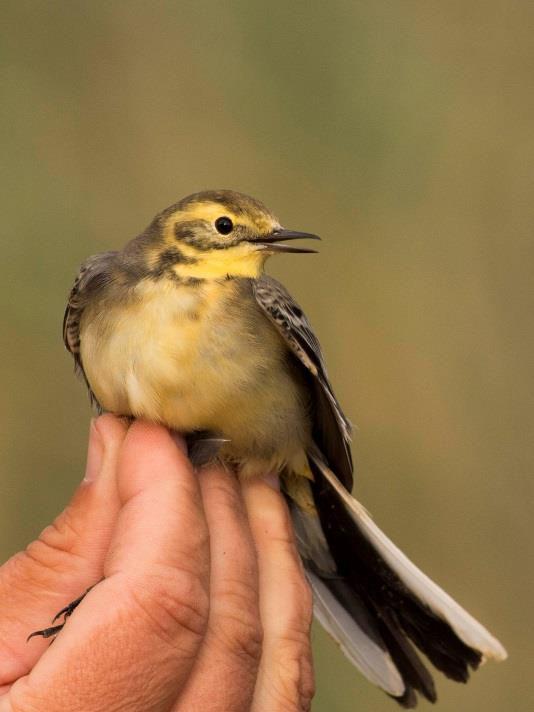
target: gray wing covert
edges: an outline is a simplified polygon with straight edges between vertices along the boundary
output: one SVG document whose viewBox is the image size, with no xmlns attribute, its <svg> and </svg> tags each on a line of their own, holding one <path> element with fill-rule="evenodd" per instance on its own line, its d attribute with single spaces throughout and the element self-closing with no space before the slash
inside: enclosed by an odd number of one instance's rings
<svg viewBox="0 0 534 712">
<path fill-rule="evenodd" d="M 82 375 L 87 385 L 92 402 L 98 404 L 85 375 L 80 353 L 80 323 L 85 307 L 96 294 L 109 283 L 111 278 L 110 269 L 114 257 L 118 254 L 115 250 L 90 256 L 82 265 L 69 295 L 63 321 L 63 340 L 68 351 L 73 355 L 76 371 Z"/>
<path fill-rule="evenodd" d="M 274 278 L 265 275 L 253 282 L 253 290 L 257 302 L 285 340 L 288 347 L 311 375 L 313 406 L 313 436 L 316 444 L 346 488 L 351 491 L 353 482 L 353 464 L 350 450 L 351 432 L 351 424 L 345 416 L 334 394 L 328 376 L 324 359 L 319 342 L 302 310 L 286 289 Z"/>
</svg>

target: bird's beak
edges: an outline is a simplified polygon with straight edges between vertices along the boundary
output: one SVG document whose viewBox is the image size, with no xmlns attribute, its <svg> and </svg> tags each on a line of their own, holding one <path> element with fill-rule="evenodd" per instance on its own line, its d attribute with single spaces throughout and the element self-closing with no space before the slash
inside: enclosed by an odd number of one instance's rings
<svg viewBox="0 0 534 712">
<path fill-rule="evenodd" d="M 283 227 L 275 230 L 269 235 L 250 241 L 272 252 L 299 253 L 317 253 L 317 250 L 309 248 L 299 247 L 283 244 L 283 242 L 300 239 L 309 239 L 320 240 L 321 238 L 314 234 L 283 229 Z"/>
</svg>

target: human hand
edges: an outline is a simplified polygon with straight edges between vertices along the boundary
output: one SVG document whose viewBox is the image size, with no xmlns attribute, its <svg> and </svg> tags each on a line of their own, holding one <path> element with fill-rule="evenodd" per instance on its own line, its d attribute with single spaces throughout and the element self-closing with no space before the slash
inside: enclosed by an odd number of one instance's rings
<svg viewBox="0 0 534 712">
<path fill-rule="evenodd" d="M 296 551 L 289 516 L 281 494 L 267 482 L 256 478 L 239 486 L 234 475 L 217 466 L 194 473 L 184 453 L 185 445 L 162 427 L 137 421 L 130 426 L 107 414 L 92 423 L 86 475 L 67 508 L 26 550 L 15 555 L 0 568 L 0 712 L 190 711 L 217 712 L 267 712 L 309 710 L 314 688 L 309 636 L 312 609 L 311 596 Z M 28 634 L 101 577 L 105 579 L 89 592 L 52 645 L 40 638 L 25 642 Z"/>
</svg>

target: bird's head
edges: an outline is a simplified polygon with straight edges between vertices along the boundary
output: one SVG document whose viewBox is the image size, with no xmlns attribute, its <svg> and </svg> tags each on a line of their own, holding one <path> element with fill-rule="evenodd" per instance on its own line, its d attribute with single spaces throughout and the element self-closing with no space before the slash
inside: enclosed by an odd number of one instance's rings
<svg viewBox="0 0 534 712">
<path fill-rule="evenodd" d="M 270 211 L 260 202 L 246 195 L 228 190 L 200 192 L 187 197 L 157 215 L 150 232 L 158 238 L 152 242 L 150 260 L 152 268 L 161 272 L 171 270 L 178 278 L 215 279 L 229 277 L 257 277 L 261 274 L 266 258 L 278 252 L 311 253 L 317 251 L 285 243 L 300 238 L 320 239 L 316 235 L 284 229 Z"/>
</svg>

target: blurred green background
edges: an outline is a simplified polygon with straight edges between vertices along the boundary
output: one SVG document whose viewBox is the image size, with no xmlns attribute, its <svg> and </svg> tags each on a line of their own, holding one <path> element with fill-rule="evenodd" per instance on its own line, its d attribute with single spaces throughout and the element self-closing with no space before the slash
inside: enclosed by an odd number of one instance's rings
<svg viewBox="0 0 534 712">
<path fill-rule="evenodd" d="M 441 712 L 532 710 L 533 488 L 534 447 L 533 314 L 534 4 L 501 0 L 426 2 L 282 2 L 140 2 L 4 0 L 1 47 L 3 147 L 0 414 L 0 551 L 4 558 L 26 544 L 60 510 L 82 475 L 89 411 L 84 388 L 75 379 L 59 333 L 65 300 L 80 262 L 90 253 L 119 246 L 146 226 L 155 212 L 190 192 L 209 187 L 232 187 L 264 200 L 288 227 L 317 232 L 324 237 L 319 257 L 273 259 L 268 269 L 285 282 L 304 305 L 324 345 L 334 383 L 349 416 L 359 425 L 354 451 L 359 467 L 357 493 L 379 522 L 410 556 L 498 635 L 511 653 L 508 663 L 484 667 L 466 688 L 438 678 Z M 316 627 L 314 633 L 318 690 L 314 710 L 391 712 L 396 706 L 353 671 L 332 642 Z"/>
</svg>

